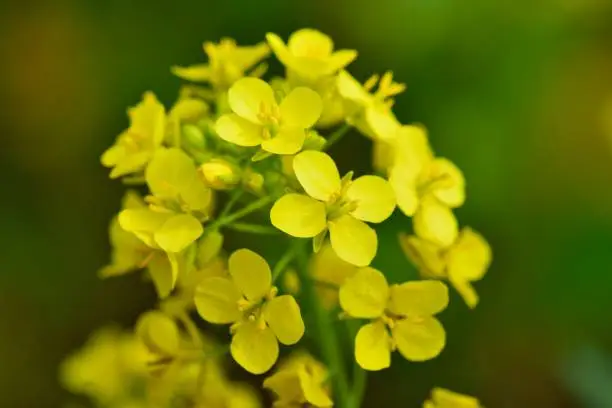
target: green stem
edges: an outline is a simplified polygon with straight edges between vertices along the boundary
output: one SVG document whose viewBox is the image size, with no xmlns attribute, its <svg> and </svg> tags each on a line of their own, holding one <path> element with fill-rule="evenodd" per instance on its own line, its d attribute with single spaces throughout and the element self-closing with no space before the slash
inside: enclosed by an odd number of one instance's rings
<svg viewBox="0 0 612 408">
<path fill-rule="evenodd" d="M 238 201 L 242 195 L 244 191 L 245 190 L 239 189 L 234 192 L 230 197 L 224 208 L 220 214 L 219 213 L 219 218 L 221 218 L 229 214 L 229 213 Z"/>
<path fill-rule="evenodd" d="M 211 223 L 208 227 L 211 230 L 225 226 L 234 222 L 264 207 L 269 204 L 277 198 L 274 196 L 265 196 L 253 202 L 232 214 L 221 216 L 215 221 Z"/>
<path fill-rule="evenodd" d="M 237 223 L 233 223 L 225 225 L 226 228 L 242 232 L 257 234 L 266 235 L 271 235 L 278 234 L 281 232 L 277 229 L 269 226 L 254 224 L 245 223 L 241 223 L 235 222 Z"/>
<path fill-rule="evenodd" d="M 327 150 L 336 143 L 343 138 L 346 133 L 350 130 L 350 125 L 349 125 L 345 123 L 333 133 L 331 134 L 327 140 L 327 141 L 322 150 L 325 151 Z"/>
<path fill-rule="evenodd" d="M 297 256 L 298 249 L 296 245 L 292 245 L 283 255 L 279 261 L 275 265 L 272 272 L 272 282 L 275 282 L 281 274 L 281 273 L 285 271 L 287 267 L 293 260 Z"/>
<path fill-rule="evenodd" d="M 349 387 L 341 350 L 339 346 L 337 334 L 329 314 L 320 303 L 313 283 L 307 271 L 307 256 L 302 242 L 299 242 L 298 251 L 298 257 L 299 265 L 298 272 L 303 283 L 303 294 L 308 300 L 309 305 L 314 314 L 315 322 L 315 333 L 318 338 L 322 356 L 330 371 L 333 391 L 335 397 L 334 399 L 338 408 L 358 408 L 352 405 L 351 393 Z"/>
</svg>

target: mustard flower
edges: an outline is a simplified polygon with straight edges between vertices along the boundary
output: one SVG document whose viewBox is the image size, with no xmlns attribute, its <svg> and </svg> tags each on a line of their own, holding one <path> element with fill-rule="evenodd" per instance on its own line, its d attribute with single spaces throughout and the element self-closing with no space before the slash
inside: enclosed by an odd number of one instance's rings
<svg viewBox="0 0 612 408">
<path fill-rule="evenodd" d="M 329 375 L 326 367 L 306 352 L 296 352 L 289 356 L 286 360 L 281 363 L 276 371 L 264 381 L 263 386 L 273 392 L 277 398 L 273 404 L 273 408 L 289 408 L 302 406 L 306 405 L 315 408 L 328 408 L 333 406 L 333 402 L 330 396 L 330 388 L 327 381 Z"/>
<path fill-rule="evenodd" d="M 242 146 L 260 146 L 266 152 L 284 155 L 297 153 L 302 147 L 306 138 L 306 131 L 315 124 L 321 115 L 322 105 L 320 96 L 311 89 L 304 87 L 294 88 L 278 105 L 272 89 L 266 82 L 256 78 L 243 78 L 235 83 L 228 92 L 228 100 L 232 113 L 221 116 L 216 123 L 215 127 L 218 134 L 223 140 Z"/>
<path fill-rule="evenodd" d="M 387 181 L 379 177 L 368 175 L 352 180 L 352 173 L 347 174 L 342 180 L 333 159 L 325 153 L 314 151 L 305 151 L 295 156 L 293 163 L 293 171 L 307 195 L 293 193 L 287 194 L 277 200 L 270 212 L 271 222 L 275 227 L 292 236 L 302 238 L 324 237 L 329 229 L 331 245 L 338 256 L 345 261 L 358 266 L 366 266 L 371 262 L 377 252 L 377 239 L 376 232 L 364 222 L 380 223 L 389 217 L 395 208 L 395 196 Z"/>
<path fill-rule="evenodd" d="M 444 349 L 446 335 L 442 324 L 433 316 L 445 309 L 448 303 L 448 288 L 440 281 L 413 281 L 389 286 L 383 274 L 375 269 L 366 266 L 347 279 L 340 289 L 339 298 L 342 309 L 351 317 L 363 319 L 371 319 L 371 322 L 361 327 L 355 339 L 355 359 L 363 369 L 375 371 L 389 367 L 391 362 L 391 352 L 397 348 L 404 358 L 413 361 L 425 361 L 435 357 Z"/>
<path fill-rule="evenodd" d="M 124 401 L 129 399 L 132 386 L 141 382 L 146 378 L 148 371 L 147 367 L 148 353 L 145 347 L 131 335 L 122 332 L 115 328 L 107 327 L 95 332 L 81 349 L 68 357 L 60 366 L 60 381 L 70 392 L 86 395 L 101 405 L 105 406 L 113 402 Z"/>
<path fill-rule="evenodd" d="M 128 109 L 130 124 L 129 128 L 119 135 L 113 145 L 102 154 L 101 161 L 104 166 L 112 169 L 110 175 L 112 179 L 143 171 L 157 149 L 161 147 L 165 136 L 167 119 L 164 106 L 160 103 L 152 92 L 146 92 L 140 103 L 134 107 Z"/>
<path fill-rule="evenodd" d="M 441 247 L 415 236 L 409 236 L 405 234 L 400 234 L 400 243 L 405 253 L 417 266 L 422 276 L 429 278 L 447 279 L 459 293 L 470 308 L 474 308 L 478 304 L 479 298 L 471 283 L 482 279 L 488 269 L 492 259 L 492 250 L 483 236 L 470 228 L 465 226 L 460 233 L 456 241 L 449 247 Z"/>
<path fill-rule="evenodd" d="M 253 46 L 238 46 L 234 40 L 229 38 L 224 38 L 217 44 L 210 42 L 205 42 L 203 48 L 209 59 L 208 64 L 199 64 L 186 67 L 174 66 L 171 71 L 179 77 L 186 80 L 196 82 L 207 82 L 212 84 L 216 89 L 227 89 L 238 80 L 243 77 L 249 69 L 253 67 L 269 54 L 270 50 L 268 46 L 264 43 L 259 43 Z"/>
<path fill-rule="evenodd" d="M 391 110 L 394 96 L 404 91 L 406 85 L 393 82 L 391 72 L 385 73 L 379 81 L 379 77 L 375 75 L 362 85 L 346 71 L 341 71 L 337 78 L 337 88 L 340 95 L 344 98 L 346 106 L 347 122 L 353 125 L 363 134 L 375 140 L 388 140 L 393 138 L 400 124 Z M 378 87 L 375 93 L 370 92 L 378 82 Z"/>
<path fill-rule="evenodd" d="M 353 50 L 341 50 L 333 51 L 334 46 L 330 37 L 314 29 L 305 28 L 295 32 L 290 36 L 287 45 L 277 34 L 267 33 L 266 39 L 279 60 L 287 67 L 289 77 L 296 75 L 302 79 L 311 82 L 325 76 L 333 75 L 353 61 L 357 56 L 357 52 Z"/>
<path fill-rule="evenodd" d="M 230 257 L 228 263 L 230 278 L 212 277 L 202 280 L 196 290 L 195 301 L 197 311 L 204 320 L 214 324 L 232 324 L 231 354 L 238 364 L 251 373 L 260 374 L 269 370 L 277 360 L 279 352 L 278 342 L 287 345 L 292 345 L 298 342 L 304 333 L 304 325 L 298 304 L 291 295 L 276 296 L 277 290 L 272 284 L 271 271 L 265 259 L 250 250 L 241 249 L 234 252 Z"/>
<path fill-rule="evenodd" d="M 423 408 L 483 408 L 477 399 L 471 396 L 458 393 L 443 388 L 435 387 L 431 393 L 431 399 L 423 403 Z"/>
</svg>

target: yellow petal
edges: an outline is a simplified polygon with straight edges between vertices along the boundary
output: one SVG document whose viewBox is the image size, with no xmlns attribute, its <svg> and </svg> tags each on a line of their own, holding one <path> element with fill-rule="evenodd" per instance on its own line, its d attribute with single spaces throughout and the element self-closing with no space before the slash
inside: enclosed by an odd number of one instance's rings
<svg viewBox="0 0 612 408">
<path fill-rule="evenodd" d="M 176 253 L 181 251 L 187 247 L 200 237 L 203 232 L 202 224 L 197 219 L 190 215 L 186 214 L 179 214 L 171 217 L 155 232 L 154 237 L 156 243 L 164 250 L 171 253 Z"/>
<path fill-rule="evenodd" d="M 390 295 L 389 310 L 394 314 L 401 316 L 428 316 L 436 314 L 440 312 L 446 308 L 448 304 L 448 289 L 446 285 L 440 281 L 428 280 L 424 281 L 415 281 L 391 286 Z"/>
<path fill-rule="evenodd" d="M 177 269 L 173 267 L 168 257 L 164 255 L 164 253 L 157 250 L 147 265 L 147 269 L 150 275 L 159 297 L 163 298 L 167 297 L 174 288 L 178 273 Z"/>
<path fill-rule="evenodd" d="M 119 225 L 126 231 L 131 232 L 135 235 L 147 245 L 156 249 L 157 245 L 153 239 L 153 235 L 172 215 L 168 213 L 161 213 L 152 211 L 147 208 L 140 208 L 138 209 L 127 209 L 120 212 L 118 217 Z"/>
<path fill-rule="evenodd" d="M 446 272 L 446 261 L 443 257 L 443 249 L 438 246 L 414 236 L 410 236 L 406 234 L 400 234 L 399 239 L 400 245 L 408 258 L 412 262 L 416 265 L 423 278 L 435 278 L 439 279 L 447 277 Z"/>
<path fill-rule="evenodd" d="M 230 279 L 219 277 L 212 277 L 203 279 L 197 287 L 195 293 L 194 301 L 198 312 L 203 319 L 211 323 L 218 324 L 226 324 L 238 321 L 242 315 L 238 307 L 238 301 L 242 299 L 242 295 L 237 287 Z"/>
<path fill-rule="evenodd" d="M 316 151 L 309 150 L 302 152 L 295 156 L 293 163 L 293 169 L 298 180 L 308 195 L 322 201 L 328 201 L 334 193 L 340 192 L 341 182 L 338 170 L 335 163 L 331 157 L 325 153 Z"/>
<path fill-rule="evenodd" d="M 481 407 L 478 400 L 475 398 L 467 395 L 461 394 L 442 388 L 437 387 L 432 390 L 431 397 L 433 401 L 438 407 L 443 408 L 447 407 L 468 408 L 479 408 Z"/>
<path fill-rule="evenodd" d="M 273 90 L 266 82 L 260 79 L 251 77 L 245 77 L 235 82 L 228 92 L 228 101 L 232 111 L 242 118 L 254 123 L 260 124 L 261 122 L 258 116 L 262 108 L 269 111 L 277 108 Z"/>
<path fill-rule="evenodd" d="M 277 35 L 273 33 L 266 33 L 266 39 L 268 43 L 278 59 L 286 66 L 291 65 L 293 60 L 293 56 L 281 38 Z"/>
<path fill-rule="evenodd" d="M 112 170 L 109 176 L 112 180 L 123 176 L 128 174 L 135 173 L 142 171 L 151 158 L 153 153 L 150 151 L 140 151 L 135 153 L 124 156 L 115 166 Z"/>
<path fill-rule="evenodd" d="M 356 203 L 357 208 L 349 214 L 360 220 L 369 222 L 378 223 L 383 221 L 391 215 L 395 207 L 396 201 L 393 190 L 387 181 L 380 177 L 376 176 L 367 175 L 358 178 L 351 183 L 346 192 L 346 198 Z"/>
<path fill-rule="evenodd" d="M 171 72 L 178 77 L 189 81 L 198 82 L 203 82 L 210 81 L 212 72 L 208 64 L 198 64 L 186 67 L 174 66 L 171 68 Z"/>
<path fill-rule="evenodd" d="M 136 334 L 151 351 L 157 354 L 172 356 L 178 352 L 180 345 L 180 338 L 178 326 L 174 320 L 164 313 L 159 311 L 149 311 L 140 316 L 136 325 Z"/>
<path fill-rule="evenodd" d="M 173 119 L 177 119 L 183 121 L 192 121 L 196 120 L 200 118 L 206 114 L 208 110 L 208 106 L 203 100 L 189 97 L 178 100 L 173 107 L 170 113 Z"/>
<path fill-rule="evenodd" d="M 414 125 L 406 125 L 398 129 L 395 136 L 396 153 L 395 162 L 411 175 L 418 175 L 433 159 L 433 153 L 429 144 L 427 133 L 423 127 Z"/>
<path fill-rule="evenodd" d="M 301 194 L 286 194 L 274 203 L 270 213 L 271 222 L 275 227 L 292 236 L 300 238 L 310 238 L 315 236 L 321 232 L 326 228 L 326 212 L 325 205 L 321 202 Z"/>
<path fill-rule="evenodd" d="M 472 284 L 468 281 L 449 278 L 450 282 L 460 295 L 468 307 L 472 309 L 478 305 L 479 301 L 479 297 L 477 293 Z"/>
<path fill-rule="evenodd" d="M 289 295 L 283 295 L 272 299 L 266 302 L 263 310 L 264 318 L 278 339 L 280 343 L 287 345 L 292 345 L 298 342 L 303 336 L 305 328 L 301 315 L 299 306 L 293 297 Z"/>
<path fill-rule="evenodd" d="M 297 87 L 292 90 L 282 101 L 280 105 L 280 111 L 283 124 L 294 127 L 298 127 L 304 129 L 312 127 L 318 120 L 322 112 L 323 107 L 321 98 L 318 93 L 309 88 L 303 87 Z"/>
<path fill-rule="evenodd" d="M 366 110 L 365 114 L 366 121 L 374 134 L 375 138 L 385 141 L 389 141 L 393 139 L 396 133 L 401 126 L 401 125 L 391 110 L 383 104 L 378 105 L 378 104 Z"/>
<path fill-rule="evenodd" d="M 164 106 L 160 103 L 152 92 L 146 92 L 143 96 L 142 100 L 139 104 L 132 108 L 128 109 L 128 115 L 130 118 L 130 125 L 129 132 L 134 133 L 151 141 L 152 146 L 159 146 L 164 139 L 166 122 Z"/>
<path fill-rule="evenodd" d="M 451 209 L 434 199 L 423 202 L 413 217 L 413 227 L 417 236 L 439 246 L 447 247 L 453 244 L 457 238 L 458 234 L 458 223 Z"/>
<path fill-rule="evenodd" d="M 419 195 L 417 190 L 416 175 L 411 173 L 409 170 L 402 166 L 394 166 L 391 170 L 389 176 L 389 182 L 393 189 L 395 194 L 398 206 L 404 214 L 410 217 L 414 215 L 418 208 L 419 204 Z"/>
<path fill-rule="evenodd" d="M 375 256 L 377 251 L 377 236 L 375 231 L 363 222 L 349 215 L 345 215 L 328 223 L 331 245 L 338 256 L 345 261 L 357 266 L 365 266 L 369 265 Z"/>
<path fill-rule="evenodd" d="M 473 281 L 480 280 L 486 272 L 491 262 L 492 256 L 491 248 L 483 236 L 470 228 L 466 227 L 462 231 L 456 243 L 447 254 L 448 270 L 449 278 L 460 281 Z"/>
<path fill-rule="evenodd" d="M 212 197 L 212 193 L 211 189 L 207 187 L 199 177 L 194 173 L 191 181 L 185 188 L 180 191 L 180 197 L 189 210 L 194 211 L 206 212 L 210 207 Z"/>
<path fill-rule="evenodd" d="M 199 243 L 198 245 L 197 260 L 197 264 L 201 267 L 207 265 L 213 261 L 218 255 L 222 248 L 224 240 L 224 236 L 217 230 L 212 230 L 207 232 L 207 233 Z"/>
<path fill-rule="evenodd" d="M 232 339 L 230 348 L 233 359 L 247 371 L 253 374 L 261 374 L 266 372 L 273 366 L 277 359 L 279 354 L 279 349 L 278 342 L 275 335 L 269 327 L 262 328 L 255 322 L 246 322 L 239 325 Z"/>
<path fill-rule="evenodd" d="M 372 97 L 354 77 L 348 72 L 343 70 L 338 74 L 337 81 L 337 85 L 339 93 L 345 98 L 353 101 L 356 103 L 365 105 L 371 101 Z"/>
<path fill-rule="evenodd" d="M 303 129 L 295 128 L 281 128 L 277 134 L 270 139 L 264 140 L 261 144 L 262 149 L 268 152 L 281 155 L 289 155 L 297 153 L 301 150 L 306 138 L 306 134 Z"/>
<path fill-rule="evenodd" d="M 324 307 L 329 309 L 336 305 L 338 300 L 338 291 L 333 286 L 341 286 L 348 277 L 353 275 L 358 270 L 357 267 L 339 258 L 329 243 L 321 248 L 311 259 L 310 272 L 313 277 L 318 281 L 326 283 L 331 283 L 332 287 L 326 287 L 322 286 L 317 288 L 317 292 Z"/>
<path fill-rule="evenodd" d="M 240 146 L 257 146 L 263 141 L 262 134 L 263 130 L 261 126 L 235 114 L 227 114 L 220 117 L 215 124 L 215 129 L 220 138 Z"/>
<path fill-rule="evenodd" d="M 277 395 L 279 401 L 280 400 L 291 402 L 302 400 L 303 394 L 302 387 L 298 373 L 296 371 L 287 369 L 280 369 L 272 375 L 266 378 L 263 383 L 263 387 L 270 390 Z M 273 406 L 274 407 L 278 406 L 278 401 Z"/>
<path fill-rule="evenodd" d="M 443 203 L 452 208 L 460 207 L 465 201 L 465 179 L 460 169 L 455 164 L 448 160 L 443 158 L 435 158 L 426 169 L 426 174 L 420 176 L 425 180 L 431 182 L 430 189 L 435 197 Z"/>
<path fill-rule="evenodd" d="M 328 73 L 332 74 L 345 67 L 357 58 L 357 51 L 353 50 L 339 50 L 334 52 L 328 60 Z"/>
<path fill-rule="evenodd" d="M 164 198 L 174 198 L 190 184 L 196 172 L 196 168 L 192 159 L 184 152 L 177 148 L 171 148 L 167 149 L 158 149 L 155 153 L 151 161 L 145 171 L 145 177 L 148 185 L 153 195 Z"/>
<path fill-rule="evenodd" d="M 383 314 L 388 302 L 389 296 L 389 288 L 384 275 L 379 271 L 370 267 L 366 267 L 359 270 L 352 276 L 346 279 L 339 292 L 339 299 L 342 309 L 352 317 L 361 318 L 375 318 L 379 317 Z"/>
<path fill-rule="evenodd" d="M 392 330 L 392 337 L 400 353 L 407 359 L 411 361 L 425 361 L 433 358 L 440 354 L 445 345 L 446 337 L 444 329 L 440 322 L 436 319 L 432 317 L 427 317 L 416 320 L 410 319 L 402 320 L 396 323 Z"/>
<path fill-rule="evenodd" d="M 228 264 L 229 268 L 229 272 L 234 282 L 247 299 L 251 301 L 258 301 L 264 297 L 270 292 L 271 286 L 271 271 L 269 266 L 265 259 L 253 251 L 246 249 L 240 249 L 233 252 L 229 258 Z"/>
<path fill-rule="evenodd" d="M 355 357 L 358 364 L 365 370 L 376 371 L 384 369 L 389 367 L 391 362 L 391 343 L 390 338 L 384 323 L 377 321 L 377 322 L 366 324 L 360 328 L 355 339 Z"/>
<path fill-rule="evenodd" d="M 333 43 L 330 37 L 317 30 L 308 28 L 304 28 L 296 31 L 289 37 L 288 48 L 293 55 L 301 57 L 322 58 L 328 57 L 331 53 L 333 49 Z"/>
</svg>

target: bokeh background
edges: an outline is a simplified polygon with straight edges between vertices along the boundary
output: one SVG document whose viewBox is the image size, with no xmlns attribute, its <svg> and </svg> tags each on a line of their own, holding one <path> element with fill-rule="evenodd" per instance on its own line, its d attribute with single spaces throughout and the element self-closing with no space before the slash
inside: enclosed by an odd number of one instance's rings
<svg viewBox="0 0 612 408">
<path fill-rule="evenodd" d="M 461 222 L 482 231 L 494 247 L 495 261 L 487 277 L 477 285 L 482 298 L 479 308 L 470 312 L 456 295 L 442 318 L 450 335 L 446 352 L 431 362 L 412 365 L 399 358 L 388 371 L 370 376 L 365 407 L 418 407 L 432 386 L 439 385 L 479 396 L 487 407 L 511 407 L 612 408 L 612 123 L 612 1 L 600 0 L 549 0 L 502 2 L 482 0 L 266 1 L 16 1 L 0 2 L 0 141 L 0 408 L 57 407 L 69 396 L 57 384 L 57 367 L 64 355 L 81 345 L 92 329 L 109 322 L 131 325 L 138 313 L 154 303 L 154 293 L 135 276 L 99 282 L 94 272 L 108 259 L 107 223 L 118 208 L 123 186 L 108 179 L 98 157 L 127 124 L 125 108 L 136 103 L 145 90 L 154 90 L 167 105 L 172 102 L 180 81 L 169 73 L 169 66 L 203 61 L 201 42 L 231 35 L 244 45 L 261 41 L 268 30 L 286 37 L 297 28 L 313 27 L 332 35 L 339 47 L 359 49 L 360 58 L 349 67 L 358 79 L 389 69 L 409 88 L 396 102 L 397 116 L 405 123 L 416 121 L 427 124 L 435 151 L 454 160 L 465 172 L 468 182 L 468 203 L 457 212 Z M 394 236 L 409 225 L 398 218 L 381 225 L 381 249 L 377 262 L 400 274 L 409 269 Z M 354 156 L 367 161 L 370 147 L 365 139 L 338 145 L 333 152 L 346 162 Z"/>
</svg>

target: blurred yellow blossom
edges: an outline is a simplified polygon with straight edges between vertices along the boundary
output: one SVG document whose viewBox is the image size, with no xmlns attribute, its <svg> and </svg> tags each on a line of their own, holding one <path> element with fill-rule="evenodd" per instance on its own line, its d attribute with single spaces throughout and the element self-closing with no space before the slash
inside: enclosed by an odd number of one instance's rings
<svg viewBox="0 0 612 408">
<path fill-rule="evenodd" d="M 325 76 L 332 75 L 352 62 L 357 56 L 356 50 L 341 50 L 333 51 L 334 46 L 330 37 L 314 29 L 305 28 L 295 32 L 290 36 L 287 46 L 278 35 L 269 32 L 266 36 L 267 41 L 279 60 L 287 67 L 289 79 L 293 74 L 310 82 Z"/>
<path fill-rule="evenodd" d="M 347 122 L 355 126 L 361 133 L 375 140 L 388 140 L 394 137 L 396 131 L 401 126 L 391 109 L 394 96 L 404 91 L 406 85 L 393 82 L 391 72 L 386 72 L 379 81 L 379 77 L 375 75 L 362 85 L 346 71 L 341 71 L 337 78 L 337 88 L 340 95 L 344 98 L 346 106 Z M 370 92 L 378 82 L 378 87 L 375 93 Z"/>
<path fill-rule="evenodd" d="M 456 289 L 470 308 L 474 308 L 478 303 L 479 298 L 471 283 L 483 278 L 492 260 L 492 251 L 484 237 L 470 228 L 463 228 L 456 241 L 449 247 L 441 247 L 424 240 L 416 236 L 409 236 L 405 234 L 400 234 L 400 243 L 405 253 L 415 264 L 423 276 L 428 278 L 447 279 Z"/>
<path fill-rule="evenodd" d="M 270 51 L 267 44 L 262 42 L 253 46 L 238 46 L 234 40 L 229 38 L 224 38 L 217 44 L 210 42 L 205 42 L 203 48 L 209 59 L 208 64 L 199 64 L 186 67 L 176 66 L 172 68 L 172 72 L 179 77 L 186 80 L 196 82 L 207 82 L 212 84 L 215 88 L 223 90 L 228 88 L 238 80 L 244 76 L 249 69 L 254 67 L 259 62 L 268 55 Z"/>
<path fill-rule="evenodd" d="M 334 250 L 341 259 L 358 266 L 366 266 L 371 262 L 377 252 L 377 237 L 375 231 L 364 222 L 380 223 L 390 216 L 395 207 L 395 196 L 387 181 L 379 177 L 368 175 L 352 180 L 352 173 L 347 174 L 342 180 L 332 158 L 325 153 L 314 151 L 304 151 L 294 157 L 293 168 L 296 176 L 307 195 L 292 193 L 284 195 L 272 207 L 270 215 L 272 224 L 287 234 L 300 238 L 324 237 L 329 229 L 331 244 Z"/>
<path fill-rule="evenodd" d="M 302 406 L 306 405 L 315 408 L 328 408 L 333 406 L 333 402 L 331 398 L 330 388 L 327 382 L 329 374 L 326 367 L 306 352 L 295 352 L 282 362 L 274 373 L 265 380 L 263 384 L 264 388 L 270 389 L 277 397 L 273 405 L 274 408 L 288 408 Z"/>
<path fill-rule="evenodd" d="M 441 323 L 433 316 L 445 309 L 448 303 L 448 290 L 443 283 L 436 281 L 413 281 L 389 286 L 384 275 L 378 270 L 368 267 L 361 269 L 355 274 L 347 279 L 340 289 L 339 296 L 340 304 L 349 317 L 363 319 L 371 319 L 371 322 L 361 327 L 355 339 L 355 357 L 357 362 L 363 369 L 376 371 L 389 367 L 391 363 L 391 352 L 396 349 L 407 359 L 413 361 L 425 361 L 435 357 L 444 349 L 446 335 Z"/>
<path fill-rule="evenodd" d="M 131 335 L 122 332 L 115 328 L 107 327 L 94 332 L 83 348 L 68 357 L 62 364 L 60 368 L 60 381 L 71 392 L 87 395 L 102 405 L 122 403 L 129 400 L 139 386 L 145 379 L 148 373 L 147 365 L 148 353 L 145 347 Z"/>
<path fill-rule="evenodd" d="M 324 307 L 330 309 L 336 305 L 338 300 L 338 289 L 344 283 L 345 279 L 353 275 L 358 269 L 358 267 L 339 258 L 333 249 L 330 244 L 324 244 L 320 251 L 313 255 L 309 266 L 311 275 L 315 280 L 315 284 L 317 284 L 317 292 Z"/>
<path fill-rule="evenodd" d="M 117 178 L 142 171 L 151 159 L 156 149 L 160 148 L 164 140 L 166 129 L 166 115 L 164 106 L 160 103 L 152 92 L 147 92 L 140 103 L 134 107 L 128 109 L 128 115 L 130 119 L 130 127 L 119 135 L 113 145 L 102 154 L 101 162 L 106 167 L 112 168 L 110 178 Z"/>
<path fill-rule="evenodd" d="M 272 284 L 271 270 L 264 258 L 246 248 L 233 252 L 228 261 L 230 278 L 212 277 L 202 280 L 196 290 L 195 299 L 197 310 L 204 320 L 216 324 L 232 324 L 231 330 L 233 335 L 230 349 L 233 357 L 241 366 L 251 373 L 260 374 L 268 371 L 277 360 L 279 351 L 278 342 L 287 345 L 293 345 L 300 340 L 304 332 L 304 325 L 298 304 L 291 295 L 276 296 L 277 290 Z"/>
<path fill-rule="evenodd" d="M 237 82 L 229 89 L 228 96 L 229 104 L 233 112 L 222 116 L 218 119 L 215 128 L 220 137 L 229 142 L 242 146 L 260 146 L 264 151 L 275 154 L 295 154 L 301 149 L 306 138 L 306 131 L 315 124 L 321 114 L 322 104 L 320 96 L 311 89 L 304 87 L 294 88 L 278 105 L 272 89 L 265 81 L 255 78 L 243 78 Z"/>
<path fill-rule="evenodd" d="M 442 388 L 437 387 L 432 390 L 430 400 L 424 402 L 423 408 L 484 408 L 476 398 L 467 395 L 461 394 Z"/>
</svg>

